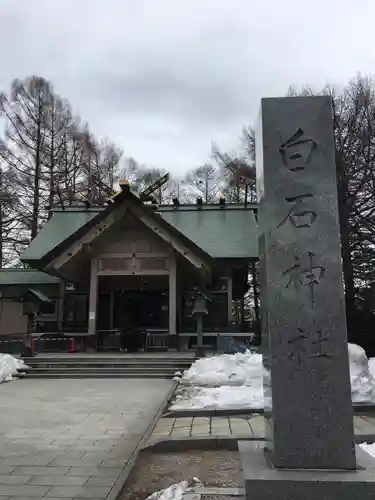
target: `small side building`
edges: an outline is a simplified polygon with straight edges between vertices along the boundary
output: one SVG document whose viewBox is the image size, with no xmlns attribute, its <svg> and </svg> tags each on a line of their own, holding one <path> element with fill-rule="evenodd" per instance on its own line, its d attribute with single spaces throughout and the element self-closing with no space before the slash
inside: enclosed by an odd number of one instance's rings
<svg viewBox="0 0 375 500">
<path fill-rule="evenodd" d="M 227 204 L 222 200 L 219 204 L 169 205 L 152 205 L 143 202 L 123 184 L 121 193 L 106 207 L 73 206 L 65 209 L 55 209 L 53 215 L 20 258 L 30 269 L 0 270 L 0 334 L 2 339 L 9 334 L 24 334 L 27 327 L 19 298 L 29 289 L 35 287 L 51 300 L 38 315 L 36 331 L 68 336 L 82 336 L 92 339 L 96 343 L 99 336 L 107 338 L 119 331 L 129 328 L 147 332 L 149 347 L 157 336 L 162 336 L 170 347 L 188 348 L 195 343 L 196 321 L 192 314 L 193 300 L 197 288 L 204 288 L 210 297 L 204 328 L 205 342 L 213 344 L 217 334 L 230 332 L 250 336 L 253 324 L 244 318 L 244 297 L 248 290 L 249 265 L 258 258 L 256 205 Z"/>
</svg>

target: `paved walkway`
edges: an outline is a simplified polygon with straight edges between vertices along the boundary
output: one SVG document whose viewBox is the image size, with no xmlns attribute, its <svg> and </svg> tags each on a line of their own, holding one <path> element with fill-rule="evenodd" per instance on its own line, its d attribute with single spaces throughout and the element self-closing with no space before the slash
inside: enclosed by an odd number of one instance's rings
<svg viewBox="0 0 375 500">
<path fill-rule="evenodd" d="M 173 439 L 178 439 L 191 437 L 195 438 L 212 437 L 264 438 L 267 422 L 262 415 L 254 415 L 221 417 L 192 417 L 164 418 L 160 419 L 150 439 L 148 444 L 152 444 L 159 441 Z M 355 435 L 375 435 L 375 415 L 372 413 L 354 417 L 354 421 Z"/>
<path fill-rule="evenodd" d="M 114 487 L 116 481 L 172 386 L 172 382 L 167 380 L 112 379 L 26 380 L 0 385 L 0 500 L 26 500 L 30 498 L 67 499 L 106 499 Z"/>
</svg>

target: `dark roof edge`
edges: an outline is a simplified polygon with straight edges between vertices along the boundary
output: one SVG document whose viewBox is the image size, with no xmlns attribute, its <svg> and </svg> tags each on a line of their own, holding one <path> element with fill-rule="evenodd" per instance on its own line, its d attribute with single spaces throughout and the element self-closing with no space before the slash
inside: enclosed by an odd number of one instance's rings
<svg viewBox="0 0 375 500">
<path fill-rule="evenodd" d="M 157 212 L 160 211 L 211 211 L 234 210 L 238 211 L 243 210 L 256 211 L 260 206 L 256 203 L 241 204 L 233 203 L 226 203 L 225 205 L 213 204 L 203 204 L 201 207 L 196 204 L 179 204 L 181 205 L 165 204 L 157 205 L 155 209 Z"/>
<path fill-rule="evenodd" d="M 55 277 L 50 273 L 44 270 L 34 268 L 30 267 L 26 268 L 22 267 L 17 267 L 19 268 L 1 268 L 0 270 L 0 274 L 3 273 L 22 272 L 27 272 L 25 273 L 32 272 L 42 273 L 48 276 L 52 276 Z"/>
</svg>

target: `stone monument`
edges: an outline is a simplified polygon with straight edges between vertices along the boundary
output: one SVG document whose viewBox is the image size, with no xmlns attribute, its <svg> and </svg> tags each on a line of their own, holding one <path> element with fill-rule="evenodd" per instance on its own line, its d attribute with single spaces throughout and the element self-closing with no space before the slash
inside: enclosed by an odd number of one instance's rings
<svg viewBox="0 0 375 500">
<path fill-rule="evenodd" d="M 265 413 L 269 421 L 270 434 L 264 442 L 239 442 L 246 489 L 246 498 L 260 500 L 299 500 L 375 498 L 375 461 L 360 449 L 355 450 L 353 424 L 341 257 L 331 99 L 323 97 L 262 98 L 259 128 L 256 137 L 257 184 L 259 204 L 259 225 L 260 281 L 263 355 L 267 376 L 264 381 L 265 399 Z"/>
</svg>

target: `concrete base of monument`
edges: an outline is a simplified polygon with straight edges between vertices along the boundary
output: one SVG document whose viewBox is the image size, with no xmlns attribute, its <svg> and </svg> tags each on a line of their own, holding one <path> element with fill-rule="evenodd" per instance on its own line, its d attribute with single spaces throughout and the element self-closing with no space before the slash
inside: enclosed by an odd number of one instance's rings
<svg viewBox="0 0 375 500">
<path fill-rule="evenodd" d="M 375 496 L 375 459 L 358 447 L 356 449 L 358 471 L 334 471 L 278 470 L 274 469 L 264 453 L 265 442 L 259 441 L 240 441 L 238 445 L 242 467 L 245 486 L 245 500 L 320 500 L 324 499 L 335 500 L 373 500 Z"/>
</svg>

